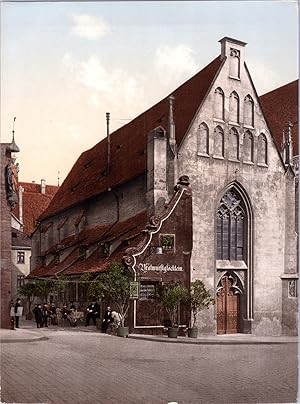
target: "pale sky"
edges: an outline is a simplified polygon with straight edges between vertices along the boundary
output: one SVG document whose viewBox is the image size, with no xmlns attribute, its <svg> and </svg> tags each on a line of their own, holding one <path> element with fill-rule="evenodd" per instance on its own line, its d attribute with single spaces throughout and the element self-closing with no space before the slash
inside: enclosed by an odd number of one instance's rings
<svg viewBox="0 0 300 404">
<path fill-rule="evenodd" d="M 111 112 L 111 132 L 123 125 L 157 102 L 204 67 L 220 54 L 220 38 L 227 36 L 246 42 L 245 59 L 259 95 L 292 81 L 298 77 L 298 7 L 296 1 L 271 1 L 234 1 L 118 2 L 1 2 L 1 142 L 10 142 L 13 120 L 16 115 L 15 139 L 21 151 L 16 157 L 20 165 L 19 180 L 29 182 L 45 179 L 47 184 L 56 184 L 59 170 L 61 183 L 81 153 L 94 145 L 106 135 L 105 112 Z"/>
</svg>

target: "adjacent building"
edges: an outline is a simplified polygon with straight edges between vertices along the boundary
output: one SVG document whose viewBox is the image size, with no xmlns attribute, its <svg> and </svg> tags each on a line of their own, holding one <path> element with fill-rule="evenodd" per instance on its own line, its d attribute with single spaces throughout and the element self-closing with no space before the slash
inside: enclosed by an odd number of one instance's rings
<svg viewBox="0 0 300 404">
<path fill-rule="evenodd" d="M 32 236 L 31 278 L 54 278 L 62 274 L 68 276 L 71 282 L 65 297 L 82 305 L 86 303 L 85 289 L 80 286 L 79 277 L 85 273 L 97 273 L 107 270 L 113 261 L 123 261 L 139 284 L 139 297 L 132 302 L 129 319 L 130 328 L 136 332 L 160 333 L 163 327 L 165 315 L 154 297 L 156 287 L 162 282 L 178 281 L 188 286 L 193 279 L 202 279 L 215 297 L 216 304 L 199 315 L 201 332 L 209 334 L 238 333 L 252 333 L 256 335 L 295 335 L 297 331 L 297 278 L 295 212 L 295 175 L 287 144 L 291 132 L 290 117 L 283 114 L 279 123 L 273 123 L 267 104 L 273 100 L 276 108 L 276 97 L 259 98 L 245 61 L 245 42 L 226 37 L 220 40 L 221 52 L 211 63 L 161 101 L 115 132 L 109 134 L 109 115 L 107 115 L 107 137 L 81 155 L 45 211 L 39 218 L 39 224 Z M 277 129 L 288 134 L 284 139 L 285 155 L 276 141 Z M 178 321 L 183 327 L 188 324 L 188 314 L 180 309 Z"/>
<path fill-rule="evenodd" d="M 1 302 L 0 325 L 1 328 L 10 328 L 10 307 L 12 296 L 12 272 L 11 251 L 12 247 L 11 224 L 11 211 L 17 201 L 17 181 L 18 165 L 14 154 L 20 151 L 14 140 L 14 131 L 12 143 L 0 143 L 0 165 L 1 169 L 0 178 L 0 199 L 1 203 L 0 216 L 1 229 L 0 248 L 0 280 Z"/>
<path fill-rule="evenodd" d="M 25 283 L 25 278 L 29 275 L 30 271 L 31 245 L 31 235 L 35 229 L 38 217 L 42 214 L 49 204 L 59 187 L 51 185 L 46 185 L 45 179 L 42 179 L 40 184 L 33 182 L 30 183 L 18 181 L 18 199 L 16 204 L 12 211 L 11 216 L 12 246 L 11 254 L 12 266 L 12 297 L 14 300 L 17 296 L 17 289 Z"/>
</svg>

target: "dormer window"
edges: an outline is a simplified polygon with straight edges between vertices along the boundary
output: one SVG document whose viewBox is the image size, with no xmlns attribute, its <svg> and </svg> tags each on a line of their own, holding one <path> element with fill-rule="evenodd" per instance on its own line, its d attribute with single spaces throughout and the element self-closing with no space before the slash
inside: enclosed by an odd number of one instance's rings
<svg viewBox="0 0 300 404">
<path fill-rule="evenodd" d="M 80 246 L 79 249 L 79 257 L 82 261 L 83 260 L 86 258 L 86 247 L 82 246 Z"/>
<path fill-rule="evenodd" d="M 54 254 L 54 258 L 53 261 L 55 265 L 59 264 L 60 260 L 60 254 L 61 253 L 57 252 Z"/>
<path fill-rule="evenodd" d="M 105 258 L 109 256 L 110 248 L 110 244 L 108 242 L 104 242 L 99 245 L 100 258 Z"/>
</svg>

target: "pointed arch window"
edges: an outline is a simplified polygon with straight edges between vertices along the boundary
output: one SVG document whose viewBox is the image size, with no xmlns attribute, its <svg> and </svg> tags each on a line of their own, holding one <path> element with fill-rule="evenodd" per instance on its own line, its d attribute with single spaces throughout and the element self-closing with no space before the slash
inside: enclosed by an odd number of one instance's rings
<svg viewBox="0 0 300 404">
<path fill-rule="evenodd" d="M 249 131 L 248 131 L 244 134 L 243 149 L 243 161 L 246 162 L 252 162 L 253 164 L 254 146 L 254 139 L 252 133 Z"/>
<path fill-rule="evenodd" d="M 266 137 L 262 132 L 259 136 L 258 141 L 258 149 L 257 154 L 258 152 L 257 160 L 258 164 L 266 164 L 268 163 L 267 148 L 267 141 Z"/>
<path fill-rule="evenodd" d="M 229 149 L 228 147 L 229 153 L 229 159 L 234 160 L 239 160 L 239 136 L 237 131 L 236 128 L 231 128 L 229 134 Z"/>
<path fill-rule="evenodd" d="M 217 126 L 215 129 L 214 134 L 214 156 L 216 157 L 220 157 L 224 158 L 224 132 L 221 126 Z"/>
<path fill-rule="evenodd" d="M 240 53 L 238 50 L 230 48 L 230 76 L 236 78 L 240 78 Z"/>
<path fill-rule="evenodd" d="M 215 90 L 215 118 L 219 119 L 224 120 L 224 106 L 225 98 L 223 90 L 220 87 Z"/>
<path fill-rule="evenodd" d="M 209 155 L 209 130 L 207 125 L 203 122 L 202 122 L 199 127 L 198 132 L 198 153 L 202 154 Z"/>
<path fill-rule="evenodd" d="M 229 120 L 232 122 L 239 123 L 239 113 L 240 103 L 238 94 L 235 91 L 231 93 L 229 103 Z"/>
<path fill-rule="evenodd" d="M 249 95 L 247 95 L 244 99 L 244 124 L 247 125 L 254 127 L 254 102 L 251 96 Z"/>
<path fill-rule="evenodd" d="M 235 189 L 231 189 L 225 193 L 220 202 L 217 212 L 217 260 L 242 261 L 246 261 L 247 227 L 247 220 L 246 209 L 242 199 L 236 191 Z"/>
</svg>

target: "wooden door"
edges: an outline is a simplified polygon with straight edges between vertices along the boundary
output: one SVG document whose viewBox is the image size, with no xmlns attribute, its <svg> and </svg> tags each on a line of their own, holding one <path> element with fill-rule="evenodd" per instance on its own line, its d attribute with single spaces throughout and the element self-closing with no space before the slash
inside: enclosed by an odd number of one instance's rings
<svg viewBox="0 0 300 404">
<path fill-rule="evenodd" d="M 236 333 L 240 332 L 240 295 L 237 290 L 233 286 L 233 280 L 226 274 L 221 280 L 221 284 L 217 291 L 217 334 L 227 334 Z"/>
</svg>

